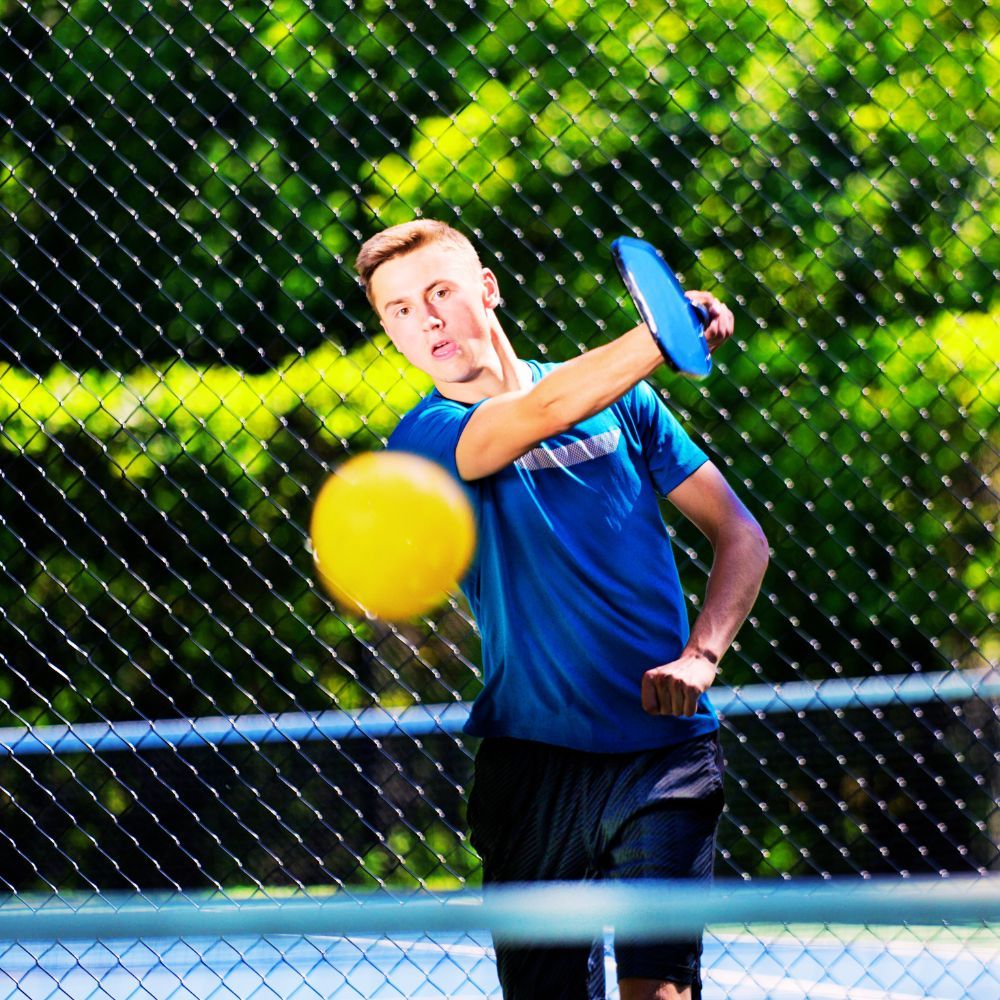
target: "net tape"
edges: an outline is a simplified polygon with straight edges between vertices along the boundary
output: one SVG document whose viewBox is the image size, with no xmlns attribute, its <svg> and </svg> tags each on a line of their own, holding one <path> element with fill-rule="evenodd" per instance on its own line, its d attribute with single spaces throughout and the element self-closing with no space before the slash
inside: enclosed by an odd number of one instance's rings
<svg viewBox="0 0 1000 1000">
<path fill-rule="evenodd" d="M 628 940 L 648 940 L 699 932 L 704 925 L 796 924 L 937 925 L 948 923 L 997 924 L 1000 920 L 1000 877 L 833 880 L 810 885 L 737 883 L 709 888 L 684 882 L 575 883 L 495 886 L 484 893 L 462 892 L 409 895 L 364 892 L 344 899 L 290 898 L 243 900 L 119 894 L 81 900 L 20 898 L 0 901 L 0 940 L 329 934 L 338 935 L 429 933 L 488 929 L 502 940 L 523 943 L 586 943 L 602 936 L 608 927 Z"/>
</svg>

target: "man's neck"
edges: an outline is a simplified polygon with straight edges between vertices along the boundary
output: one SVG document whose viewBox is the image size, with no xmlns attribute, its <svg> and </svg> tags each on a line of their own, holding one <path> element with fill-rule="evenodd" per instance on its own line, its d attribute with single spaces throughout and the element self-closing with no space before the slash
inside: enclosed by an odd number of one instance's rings
<svg viewBox="0 0 1000 1000">
<path fill-rule="evenodd" d="M 516 374 L 513 380 L 508 372 L 506 378 L 496 371 L 484 371 L 475 379 L 469 382 L 434 382 L 435 387 L 440 394 L 446 398 L 464 403 L 473 404 L 492 397 L 529 387 L 533 381 L 530 368 L 527 363 L 515 357 L 512 363 Z"/>
</svg>

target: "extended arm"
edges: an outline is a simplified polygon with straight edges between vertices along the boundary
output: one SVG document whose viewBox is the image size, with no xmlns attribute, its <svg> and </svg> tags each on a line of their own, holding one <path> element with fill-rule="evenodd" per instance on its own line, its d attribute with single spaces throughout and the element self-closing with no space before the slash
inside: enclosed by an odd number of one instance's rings
<svg viewBox="0 0 1000 1000">
<path fill-rule="evenodd" d="M 703 606 L 692 628 L 690 637 L 680 657 L 671 663 L 652 668 L 644 675 L 641 694 L 643 708 L 651 714 L 691 716 L 695 712 L 699 695 L 710 687 L 717 673 L 717 666 L 751 609 L 759 591 L 768 560 L 768 543 L 758 524 L 713 465 L 706 463 L 668 495 L 668 499 L 710 540 L 714 555 Z"/>
<path fill-rule="evenodd" d="M 501 394 L 482 402 L 468 422 L 456 449 L 458 471 L 464 480 L 473 480 L 492 474 L 515 460 L 545 439 L 563 432 L 612 404 L 663 363 L 663 359 L 646 326 L 642 323 L 615 340 L 567 361 L 531 387 Z M 708 307 L 711 318 L 706 334 L 713 349 L 730 336 L 733 330 L 733 314 L 709 293 L 693 291 L 690 296 Z M 503 344 L 497 344 L 498 354 L 504 358 Z M 495 331 L 494 337 L 504 337 Z"/>
</svg>

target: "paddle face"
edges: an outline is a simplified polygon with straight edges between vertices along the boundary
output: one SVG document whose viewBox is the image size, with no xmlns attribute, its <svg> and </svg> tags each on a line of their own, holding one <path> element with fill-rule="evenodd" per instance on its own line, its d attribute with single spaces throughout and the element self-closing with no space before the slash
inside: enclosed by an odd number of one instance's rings
<svg viewBox="0 0 1000 1000">
<path fill-rule="evenodd" d="M 712 363 L 703 330 L 710 319 L 704 307 L 696 306 L 685 296 L 682 288 L 659 251 L 648 242 L 630 237 L 620 237 L 611 242 L 612 255 L 643 321 L 650 330 L 668 364 L 676 371 L 695 378 L 703 378 L 711 372 Z"/>
</svg>

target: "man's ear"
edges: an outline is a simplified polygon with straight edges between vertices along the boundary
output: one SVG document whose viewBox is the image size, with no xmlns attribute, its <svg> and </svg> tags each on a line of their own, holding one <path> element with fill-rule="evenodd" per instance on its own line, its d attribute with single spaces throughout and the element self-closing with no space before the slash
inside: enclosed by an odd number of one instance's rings
<svg viewBox="0 0 1000 1000">
<path fill-rule="evenodd" d="M 495 309 L 501 304 L 502 300 L 498 281 L 494 273 L 488 268 L 484 268 L 482 273 L 483 281 L 483 298 L 484 306 L 488 309 Z"/>
</svg>

